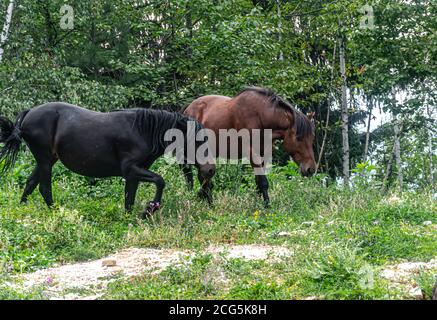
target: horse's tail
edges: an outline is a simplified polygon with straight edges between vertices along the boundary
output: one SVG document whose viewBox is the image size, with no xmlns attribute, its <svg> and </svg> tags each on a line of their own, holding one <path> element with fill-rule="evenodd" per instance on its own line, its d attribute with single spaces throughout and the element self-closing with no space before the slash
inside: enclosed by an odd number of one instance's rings
<svg viewBox="0 0 437 320">
<path fill-rule="evenodd" d="M 0 172 L 3 173 L 7 172 L 15 164 L 22 140 L 21 133 L 21 129 L 20 131 L 22 121 L 26 115 L 30 111 L 27 110 L 20 113 L 16 119 L 15 125 L 12 121 L 4 117 L 0 117 L 0 143 L 4 143 L 4 146 L 0 150 L 0 168 L 1 166 Z"/>
</svg>

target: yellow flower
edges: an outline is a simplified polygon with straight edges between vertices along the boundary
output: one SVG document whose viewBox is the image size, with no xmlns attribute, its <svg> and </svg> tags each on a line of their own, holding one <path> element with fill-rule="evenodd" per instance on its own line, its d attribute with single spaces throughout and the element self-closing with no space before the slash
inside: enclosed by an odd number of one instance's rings
<svg viewBox="0 0 437 320">
<path fill-rule="evenodd" d="M 260 214 L 259 211 L 255 211 L 253 215 L 255 220 L 257 220 L 258 219 Z"/>
</svg>

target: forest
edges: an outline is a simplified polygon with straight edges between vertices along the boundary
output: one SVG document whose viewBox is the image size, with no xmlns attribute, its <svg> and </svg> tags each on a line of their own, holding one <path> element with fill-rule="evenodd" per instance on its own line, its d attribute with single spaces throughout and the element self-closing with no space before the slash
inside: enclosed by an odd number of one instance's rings
<svg viewBox="0 0 437 320">
<path fill-rule="evenodd" d="M 123 212 L 123 180 L 116 178 L 93 181 L 72 173 L 60 164 L 55 165 L 53 176 L 55 207 L 49 210 L 36 190 L 27 205 L 19 205 L 22 189 L 34 166 L 32 154 L 24 147 L 13 170 L 0 176 L 0 299 L 48 299 L 53 297 L 115 299 L 431 299 L 437 271 L 436 145 L 437 95 L 437 3 L 425 0 L 167 0 L 2 0 L 0 4 L 0 115 L 14 119 L 21 111 L 49 102 L 62 101 L 100 112 L 136 108 L 149 108 L 180 112 L 197 98 L 206 95 L 236 96 L 246 86 L 268 87 L 304 114 L 314 114 L 316 175 L 309 178 L 300 176 L 296 165 L 278 143 L 274 149 L 273 167 L 267 176 L 271 187 L 271 207 L 264 208 L 256 192 L 251 169 L 246 165 L 218 165 L 214 183 L 214 205 L 208 206 L 187 189 L 181 170 L 159 159 L 153 166 L 167 182 L 162 208 L 152 220 L 139 220 L 135 213 Z M 170 263 L 159 272 L 146 269 L 130 277 L 114 276 L 104 284 L 62 285 L 62 274 L 42 279 L 32 276 L 36 271 L 103 258 L 127 248 L 162 250 L 156 256 L 178 252 L 193 253 L 181 259 L 187 264 Z M 216 254 L 216 247 L 246 250 L 285 250 L 290 253 L 276 258 L 250 259 L 237 255 Z M 139 203 L 153 193 L 153 186 L 142 184 L 139 194 Z M 28 287 L 29 278 L 37 284 Z M 409 272 L 401 268 L 410 263 Z"/>
</svg>

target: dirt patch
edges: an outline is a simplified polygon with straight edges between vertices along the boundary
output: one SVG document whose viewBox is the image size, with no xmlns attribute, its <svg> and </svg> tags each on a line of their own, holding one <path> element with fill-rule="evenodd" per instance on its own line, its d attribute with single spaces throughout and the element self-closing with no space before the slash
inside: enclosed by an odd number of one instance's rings
<svg viewBox="0 0 437 320">
<path fill-rule="evenodd" d="M 388 266 L 381 272 L 381 276 L 391 282 L 393 287 L 399 289 L 404 292 L 407 298 L 422 299 L 422 293 L 415 280 L 415 277 L 419 276 L 420 271 L 429 271 L 437 273 L 437 258 L 427 262 L 406 262 L 394 265 Z"/>
<path fill-rule="evenodd" d="M 103 295 L 108 283 L 120 277 L 127 277 L 139 275 L 146 272 L 155 273 L 160 272 L 170 265 L 177 265 L 188 261 L 187 257 L 193 256 L 194 252 L 186 250 L 160 249 L 129 248 L 104 258 L 89 262 L 63 265 L 58 267 L 50 268 L 19 276 L 21 283 L 12 285 L 26 290 L 36 286 L 44 286 L 44 292 L 52 299 L 96 299 Z M 247 260 L 265 260 L 274 261 L 284 256 L 288 256 L 293 253 L 286 248 L 280 247 L 257 245 L 212 246 L 205 250 L 205 253 L 210 253 L 216 256 L 224 256 L 228 258 L 239 258 Z"/>
<path fill-rule="evenodd" d="M 268 260 L 272 262 L 276 262 L 279 258 L 292 255 L 292 251 L 286 248 L 277 246 L 259 245 L 239 245 L 235 246 L 211 246 L 205 251 L 217 255 L 224 255 L 228 258 L 238 258 L 248 260 Z"/>
</svg>

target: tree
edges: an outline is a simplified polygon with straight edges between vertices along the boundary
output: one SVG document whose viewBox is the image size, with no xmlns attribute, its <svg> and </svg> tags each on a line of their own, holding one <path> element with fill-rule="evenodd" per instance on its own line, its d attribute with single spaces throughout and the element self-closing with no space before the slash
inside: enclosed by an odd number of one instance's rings
<svg viewBox="0 0 437 320">
<path fill-rule="evenodd" d="M 142 1 L 120 0 L 90 1 L 72 0 L 68 2 L 74 9 L 74 30 L 62 30 L 58 23 L 62 16 L 59 10 L 65 0 L 20 0 L 20 6 L 13 6 L 13 28 L 6 14 L 0 48 L 7 42 L 8 48 L 1 56 L 0 73 L 0 114 L 11 116 L 19 111 L 48 101 L 59 100 L 102 111 L 124 108 L 149 107 L 179 110 L 201 95 L 210 94 L 234 95 L 245 86 L 257 85 L 271 88 L 303 112 L 316 111 L 315 155 L 319 172 L 329 175 L 334 180 L 344 176 L 346 184 L 350 172 L 359 162 L 368 161 L 375 165 L 380 182 L 386 177 L 388 187 L 396 181 L 399 165 L 395 158 L 393 123 L 383 123 L 371 132 L 372 115 L 380 104 L 384 112 L 395 115 L 400 120 L 398 142 L 402 163 L 403 184 L 407 188 L 425 187 L 435 180 L 435 125 L 434 116 L 437 50 L 434 44 L 436 40 L 436 6 L 430 0 L 344 0 L 319 2 L 295 0 L 154 0 Z M 375 28 L 360 28 L 365 3 L 373 9 Z M 391 103 L 393 87 L 405 96 L 403 103 L 395 105 Z M 368 126 L 365 133 L 358 131 L 361 123 Z M 277 149 L 279 163 L 287 162 Z M 386 170 L 390 158 L 390 169 Z"/>
<path fill-rule="evenodd" d="M 341 97 L 341 125 L 342 135 L 343 157 L 343 175 L 344 183 L 347 187 L 349 184 L 350 157 L 349 152 L 349 137 L 348 133 L 349 121 L 348 113 L 347 96 L 347 84 L 346 73 L 345 50 L 345 40 L 343 36 L 341 36 L 340 43 L 340 48 L 339 52 L 340 58 L 340 66 L 342 82 Z M 340 26 L 341 28 L 341 21 Z"/>
<path fill-rule="evenodd" d="M 364 163 L 367 162 L 368 154 L 369 143 L 370 137 L 370 128 L 372 117 L 373 105 L 373 101 L 372 97 L 368 97 L 367 101 L 368 111 L 368 115 L 366 131 L 365 138 L 365 145 L 364 150 L 363 161 Z"/>
<path fill-rule="evenodd" d="M 4 46 L 8 38 L 10 26 L 11 26 L 13 10 L 14 6 L 14 0 L 10 0 L 9 3 L 6 14 L 6 16 L 1 34 L 0 35 L 0 62 L 2 61 L 4 50 Z"/>
</svg>

